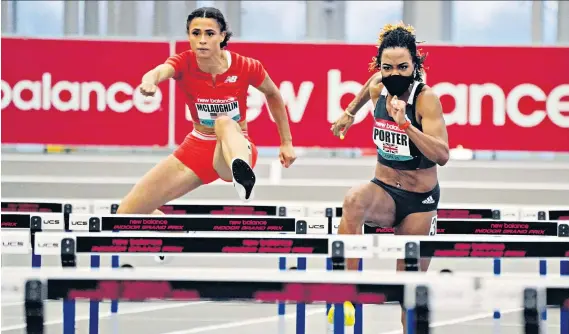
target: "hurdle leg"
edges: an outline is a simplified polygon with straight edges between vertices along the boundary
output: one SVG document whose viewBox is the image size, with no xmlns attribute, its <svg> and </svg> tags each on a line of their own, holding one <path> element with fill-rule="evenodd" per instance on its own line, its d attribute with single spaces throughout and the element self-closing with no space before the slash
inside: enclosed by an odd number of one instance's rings
<svg viewBox="0 0 569 334">
<path fill-rule="evenodd" d="M 119 268 L 119 256 L 117 255 L 113 255 L 111 260 L 112 262 L 111 264 L 112 268 Z M 111 303 L 111 313 L 114 314 L 118 313 L 118 300 L 112 300 Z"/>
<path fill-rule="evenodd" d="M 34 253 L 32 253 L 31 260 L 32 268 L 40 268 L 42 264 L 42 260 L 41 255 L 38 255 Z"/>
<path fill-rule="evenodd" d="M 547 276 L 547 260 L 541 259 L 539 261 L 539 272 L 540 276 Z M 546 321 L 547 319 L 547 308 L 546 306 L 541 314 L 541 319 L 542 321 Z M 546 329 L 547 327 L 543 328 Z"/>
<path fill-rule="evenodd" d="M 569 328 L 569 308 L 565 307 L 561 307 L 560 312 L 560 324 L 561 332 L 562 334 L 566 334 Z M 561 260 L 560 263 L 560 275 L 562 276 L 569 277 L 569 261 L 567 260 Z"/>
<path fill-rule="evenodd" d="M 333 325 L 331 326 L 328 325 L 328 333 L 341 334 L 345 333 L 344 301 L 334 303 L 334 312 Z M 346 262 L 344 245 L 342 241 L 333 241 L 332 244 L 332 255 L 331 260 L 332 266 L 332 270 L 346 270 Z"/>
<path fill-rule="evenodd" d="M 501 313 L 499 309 L 495 309 L 493 313 L 493 326 L 494 328 L 493 333 L 499 333 L 500 331 L 500 325 Z M 501 259 L 499 258 L 494 258 L 493 265 L 493 272 L 495 276 L 497 276 L 501 275 Z"/>
<path fill-rule="evenodd" d="M 354 305 L 355 307 L 355 319 L 354 330 L 354 334 L 362 334 L 363 332 L 363 304 L 358 303 Z M 358 263 L 358 271 L 363 271 L 363 259 L 360 259 Z"/>
<path fill-rule="evenodd" d="M 405 309 L 406 317 L 406 330 L 407 330 L 405 334 L 414 334 L 415 330 L 415 315 L 414 308 L 410 307 L 409 307 Z"/>
<path fill-rule="evenodd" d="M 286 309 L 285 308 L 285 303 L 280 301 L 279 301 L 277 306 L 278 310 L 278 315 L 280 320 L 278 321 L 280 322 L 282 321 L 283 330 L 282 333 L 284 333 L 284 317 Z M 287 270 L 286 266 L 286 262 L 287 262 L 285 257 L 280 257 L 279 260 L 279 270 Z"/>
<path fill-rule="evenodd" d="M 332 264 L 332 259 L 328 257 L 326 260 L 326 270 L 331 270 L 333 269 Z M 332 304 L 330 303 L 326 303 L 326 318 L 331 308 Z"/>
<path fill-rule="evenodd" d="M 99 300 L 90 300 L 89 319 L 89 334 L 98 334 L 99 324 Z M 91 255 L 91 268 L 100 268 L 100 255 Z"/>
<path fill-rule="evenodd" d="M 333 328 L 333 333 L 336 334 L 344 334 L 345 330 L 344 308 L 344 307 L 343 303 L 335 303 L 334 306 L 335 310 L 333 322 L 334 323 Z"/>
<path fill-rule="evenodd" d="M 306 303 L 296 303 L 296 334 L 305 334 L 306 328 Z M 297 260 L 297 270 L 306 270 L 306 257 L 299 257 Z"/>
<path fill-rule="evenodd" d="M 75 329 L 76 305 L 75 300 L 64 299 L 62 304 L 63 318 L 63 334 L 75 334 Z M 73 239 L 66 238 L 62 240 L 60 247 L 61 247 L 61 261 L 62 267 L 67 268 L 71 267 L 76 268 L 77 266 L 77 260 L 75 254 L 75 248 Z"/>
<path fill-rule="evenodd" d="M 36 334 L 43 334 L 45 329 L 44 325 L 45 317 L 44 293 L 45 287 L 41 281 L 37 280 L 28 280 L 25 284 L 24 301 L 26 328 L 25 333 Z"/>
<path fill-rule="evenodd" d="M 75 301 L 73 300 L 64 300 L 63 303 L 63 333 L 66 334 L 74 334 L 75 332 L 75 312 L 76 310 L 75 305 Z"/>
<path fill-rule="evenodd" d="M 405 245 L 405 255 L 404 259 L 405 269 L 406 272 L 420 272 L 420 263 L 419 244 L 415 242 L 407 242 Z M 401 306 L 405 312 L 405 320 L 406 334 L 413 334 L 415 330 L 415 319 L 414 308 L 406 304 L 406 296 L 408 292 L 405 292 L 404 298 L 401 302 Z M 407 290 L 407 287 L 404 288 Z"/>
</svg>

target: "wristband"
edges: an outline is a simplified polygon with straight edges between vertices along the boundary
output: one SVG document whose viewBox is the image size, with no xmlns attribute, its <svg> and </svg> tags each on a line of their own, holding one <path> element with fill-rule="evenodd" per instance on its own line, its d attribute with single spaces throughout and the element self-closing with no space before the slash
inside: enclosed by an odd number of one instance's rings
<svg viewBox="0 0 569 334">
<path fill-rule="evenodd" d="M 352 114 L 346 110 L 344 110 L 344 113 L 349 116 L 353 118 L 356 116 Z"/>
<path fill-rule="evenodd" d="M 403 125 L 398 125 L 401 130 L 405 130 L 410 127 L 411 123 L 407 115 L 405 115 L 406 121 Z"/>
</svg>

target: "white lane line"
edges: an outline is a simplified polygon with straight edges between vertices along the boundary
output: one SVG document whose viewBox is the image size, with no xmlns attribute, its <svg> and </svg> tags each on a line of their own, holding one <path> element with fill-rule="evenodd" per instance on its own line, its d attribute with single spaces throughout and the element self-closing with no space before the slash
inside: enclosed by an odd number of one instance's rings
<svg viewBox="0 0 569 334">
<path fill-rule="evenodd" d="M 431 328 L 448 326 L 476 320 L 484 319 L 492 317 L 494 313 L 481 313 L 477 314 L 448 320 L 435 322 L 430 325 Z M 501 315 L 517 312 L 523 310 L 523 308 L 517 308 L 515 309 L 501 310 Z M 401 334 L 403 330 L 393 330 L 395 331 L 383 332 L 379 334 Z"/>
<path fill-rule="evenodd" d="M 501 327 L 508 327 L 519 328 L 524 326 L 524 324 L 520 322 L 521 323 L 504 323 L 500 322 L 499 325 Z M 468 324 L 464 324 L 460 326 L 465 326 L 470 327 L 470 326 L 474 327 L 481 326 L 493 326 L 496 324 L 487 322 L 485 323 L 480 323 L 476 323 Z M 560 328 L 560 325 L 558 324 L 547 323 L 546 325 L 544 322 L 543 326 L 545 327 L 552 328 Z"/>
<path fill-rule="evenodd" d="M 23 305 L 25 303 L 20 301 L 19 301 L 17 302 L 1 302 L 1 307 L 7 307 Z"/>
<path fill-rule="evenodd" d="M 276 321 L 282 319 L 280 318 L 287 319 L 296 318 L 296 313 L 292 313 L 284 316 L 275 316 L 259 318 L 247 320 L 226 323 L 217 325 L 213 325 L 195 328 L 187 330 L 176 331 L 164 333 L 162 334 L 190 334 L 208 332 L 222 329 L 226 329 L 246 326 L 259 324 Z M 306 316 L 325 313 L 327 311 L 324 309 L 320 309 L 316 310 L 306 310 Z"/>
<path fill-rule="evenodd" d="M 124 315 L 142 313 L 168 309 L 175 308 L 198 305 L 207 303 L 211 303 L 208 301 L 197 301 L 199 302 L 182 303 L 170 304 L 155 306 L 151 306 L 136 308 L 131 309 L 122 311 L 120 309 L 117 315 Z M 20 324 L 0 328 L 1 331 L 6 331 L 22 329 L 26 328 L 26 324 Z M 61 324 L 63 323 L 63 319 L 61 315 L 61 319 L 44 322 L 45 326 Z M 100 312 L 99 319 L 109 318 L 114 314 L 109 311 L 105 312 Z M 90 319 L 89 314 L 86 315 L 76 316 L 75 321 L 81 321 Z"/>
<path fill-rule="evenodd" d="M 207 332 L 219 330 L 253 325 L 270 322 L 278 320 L 282 316 L 271 316 L 262 318 L 231 322 L 223 324 L 206 326 L 185 330 L 162 333 L 163 334 L 190 334 Z M 493 313 L 481 313 L 464 317 L 448 320 L 436 322 L 431 325 L 431 327 L 442 327 L 461 323 L 471 321 L 488 318 L 493 316 Z M 306 315 L 322 314 L 326 311 L 319 309 L 317 310 L 307 310 Z M 515 309 L 504 310 L 500 312 L 502 315 L 516 312 L 523 310 L 520 307 Z M 394 331 L 384 332 L 380 334 L 398 334 L 402 333 L 402 330 L 396 330 Z M 296 314 L 289 314 L 282 317 L 286 319 L 296 318 Z"/>
</svg>

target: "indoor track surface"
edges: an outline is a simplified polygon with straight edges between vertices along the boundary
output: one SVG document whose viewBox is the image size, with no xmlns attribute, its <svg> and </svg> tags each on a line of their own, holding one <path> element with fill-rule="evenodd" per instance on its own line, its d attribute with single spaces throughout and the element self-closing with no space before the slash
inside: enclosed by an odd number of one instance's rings
<svg viewBox="0 0 569 334">
<path fill-rule="evenodd" d="M 287 305 L 285 318 L 277 316 L 277 305 L 228 302 L 161 302 L 119 303 L 119 314 L 110 316 L 110 303 L 101 303 L 100 308 L 99 333 L 106 334 L 188 334 L 192 333 L 231 334 L 296 334 L 296 305 Z M 3 195 L 8 198 L 50 198 L 57 194 L 70 199 L 83 198 L 87 200 L 121 198 L 132 186 L 131 182 L 147 171 L 157 158 L 140 159 L 107 157 L 103 159 L 96 157 L 12 155 L 10 159 L 2 157 Z M 564 184 L 559 185 L 559 180 L 567 180 L 567 165 L 550 162 L 541 164 L 533 163 L 472 162 L 454 162 L 441 170 L 441 180 L 447 201 L 458 200 L 462 203 L 499 203 L 509 200 L 515 205 L 534 204 L 544 205 L 557 201 L 556 205 L 566 205 L 568 187 Z M 365 179 L 372 170 L 374 160 L 349 160 L 331 165 L 325 160 L 299 161 L 295 169 L 283 171 L 278 185 L 267 183 L 265 193 L 258 196 L 266 200 L 277 201 L 304 200 L 298 195 L 306 195 L 306 201 L 326 195 L 337 203 L 350 186 Z M 448 309 L 434 309 L 431 321 L 432 331 L 436 334 L 523 334 L 520 309 L 503 309 L 498 328 L 491 312 L 482 314 Z M 363 333 L 368 334 L 401 334 L 400 309 L 398 305 L 364 306 Z M 257 259 L 253 262 L 248 258 L 217 259 L 194 257 L 176 259 L 164 267 L 175 275 L 176 267 L 189 267 L 276 268 L 276 259 Z M 1 334 L 25 333 L 24 308 L 22 301 L 2 299 Z M 445 260 L 432 261 L 431 269 L 436 271 L 447 268 L 457 272 L 492 272 L 492 259 Z M 309 305 L 306 309 L 306 334 L 325 334 L 327 325 L 324 305 Z M 61 334 L 63 318 L 61 302 L 46 301 L 46 334 Z M 236 199 L 231 184 L 202 189 L 195 197 L 216 202 Z M 538 273 L 537 261 L 503 259 L 502 273 Z M 76 334 L 89 334 L 89 302 L 77 303 L 76 316 Z M 152 257 L 121 256 L 121 264 L 130 263 L 136 268 L 158 266 Z M 30 255 L 2 255 L 2 266 L 17 266 L 30 267 Z M 560 334 L 559 309 L 549 309 L 546 334 Z M 382 259 L 364 264 L 364 270 L 394 270 L 394 262 Z M 256 169 L 262 179 L 272 180 L 271 163 L 262 161 Z M 339 175 L 352 175 L 349 180 L 331 190 L 328 179 Z M 559 276 L 559 261 L 548 260 L 548 275 Z M 61 266 L 59 257 L 44 256 L 42 266 Z M 325 267 L 324 260 L 308 259 L 308 269 Z M 78 257 L 78 267 L 88 267 L 89 257 Z M 101 267 L 111 266 L 109 257 L 101 257 Z M 307 187 L 303 184 L 309 179 L 318 184 Z M 494 184 L 499 181 L 508 185 L 505 190 Z M 484 174 L 471 172 L 483 168 Z M 44 181 L 52 177 L 61 178 L 54 181 Z M 130 178 L 123 181 L 122 171 Z M 465 175 L 469 175 L 469 182 L 464 182 Z M 104 178 L 104 184 L 95 184 Z M 345 333 L 353 333 L 349 327 Z"/>
</svg>

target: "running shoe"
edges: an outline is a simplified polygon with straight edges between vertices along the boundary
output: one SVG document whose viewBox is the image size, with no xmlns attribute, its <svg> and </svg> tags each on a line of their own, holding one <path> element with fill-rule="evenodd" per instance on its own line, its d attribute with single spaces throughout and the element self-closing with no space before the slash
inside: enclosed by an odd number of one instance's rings
<svg viewBox="0 0 569 334">
<path fill-rule="evenodd" d="M 253 199 L 254 195 L 253 190 L 256 180 L 256 177 L 252 169 L 247 162 L 241 159 L 237 158 L 232 161 L 231 169 L 233 176 L 233 183 L 236 190 L 241 200 L 247 202 Z"/>
</svg>

